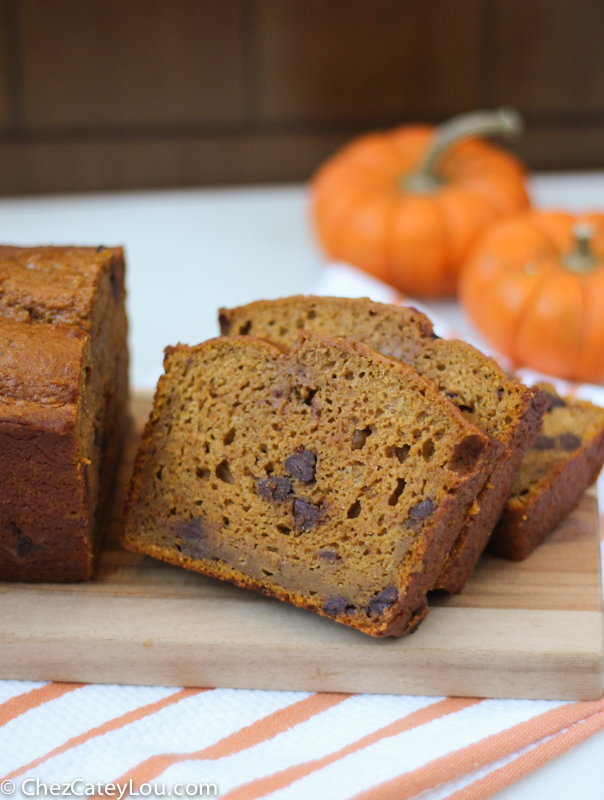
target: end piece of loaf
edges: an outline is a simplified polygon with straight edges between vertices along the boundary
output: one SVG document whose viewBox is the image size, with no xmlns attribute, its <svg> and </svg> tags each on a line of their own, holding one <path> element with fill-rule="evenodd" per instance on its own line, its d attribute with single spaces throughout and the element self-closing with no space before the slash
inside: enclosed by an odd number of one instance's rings
<svg viewBox="0 0 604 800">
<path fill-rule="evenodd" d="M 548 402 L 542 430 L 525 456 L 521 466 L 515 477 L 511 494 L 489 543 L 489 550 L 504 557 L 516 560 L 524 560 L 568 514 L 578 503 L 585 489 L 596 480 L 604 462 L 604 409 L 585 401 L 560 397 L 550 385 L 543 385 Z"/>
<path fill-rule="evenodd" d="M 0 246 L 0 513 L 0 580 L 65 582 L 91 578 L 100 541 L 100 527 L 126 428 L 128 383 L 127 321 L 125 312 L 124 261 L 122 248 L 46 247 L 24 248 Z"/>
<path fill-rule="evenodd" d="M 167 348 L 164 375 L 158 383 L 154 408 L 138 454 L 127 504 L 124 547 L 253 589 L 332 618 L 374 636 L 403 635 L 413 630 L 427 614 L 426 593 L 435 585 L 447 555 L 483 481 L 502 448 L 470 422 L 415 371 L 364 346 L 304 332 L 287 354 L 268 342 L 245 336 L 215 339 L 198 346 Z"/>
<path fill-rule="evenodd" d="M 416 309 L 376 303 L 366 299 L 296 296 L 273 301 L 260 301 L 234 309 L 220 309 L 221 333 L 250 334 L 286 347 L 291 347 L 301 328 L 364 343 L 383 354 L 393 357 L 411 366 L 426 379 L 433 382 L 442 394 L 455 405 L 476 425 L 503 445 L 502 453 L 490 472 L 484 474 L 484 485 L 444 563 L 436 588 L 458 593 L 468 580 L 484 548 L 510 493 L 514 476 L 526 451 L 541 427 L 541 419 L 546 406 L 545 399 L 538 389 L 530 389 L 509 378 L 495 362 L 465 342 L 442 340 L 435 336 L 430 320 Z"/>
</svg>

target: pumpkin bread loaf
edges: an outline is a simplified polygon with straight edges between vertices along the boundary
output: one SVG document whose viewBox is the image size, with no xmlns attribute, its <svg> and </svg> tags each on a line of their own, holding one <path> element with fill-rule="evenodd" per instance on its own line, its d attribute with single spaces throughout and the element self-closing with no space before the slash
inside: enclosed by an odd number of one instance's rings
<svg viewBox="0 0 604 800">
<path fill-rule="evenodd" d="M 551 385 L 543 385 L 548 402 L 542 430 L 527 453 L 514 480 L 512 492 L 489 544 L 489 550 L 510 559 L 519 560 L 526 558 L 567 515 L 577 504 L 586 488 L 595 482 L 604 462 L 604 409 L 585 401 L 559 397 Z"/>
<path fill-rule="evenodd" d="M 354 299 L 298 296 L 272 301 L 261 301 L 233 309 L 219 311 L 222 333 L 247 333 L 289 348 L 301 328 L 344 337 L 353 342 L 364 343 L 376 350 L 410 365 L 422 376 L 430 381 L 477 426 L 503 445 L 502 452 L 491 471 L 483 474 L 484 485 L 445 561 L 435 588 L 458 593 L 468 580 L 484 548 L 510 493 L 514 476 L 526 451 L 539 431 L 546 404 L 545 398 L 538 389 L 529 389 L 508 377 L 495 362 L 464 342 L 442 340 L 435 336 L 430 319 L 413 308 L 374 303 L 367 299 Z"/>
<path fill-rule="evenodd" d="M 0 487 L 0 580 L 71 582 L 91 577 L 99 541 L 99 525 L 104 512 L 125 431 L 128 382 L 127 324 L 124 301 L 124 262 L 122 248 L 44 247 L 30 248 L 0 247 Z"/>
<path fill-rule="evenodd" d="M 181 345 L 166 350 L 165 373 L 158 383 L 153 412 L 142 437 L 126 508 L 124 547 L 294 603 L 375 636 L 401 636 L 413 630 L 427 614 L 426 592 L 434 586 L 445 558 L 484 479 L 503 447 L 479 430 L 412 369 L 362 346 L 304 331 L 287 354 L 268 342 L 245 336 L 214 339 L 193 348 Z"/>
</svg>

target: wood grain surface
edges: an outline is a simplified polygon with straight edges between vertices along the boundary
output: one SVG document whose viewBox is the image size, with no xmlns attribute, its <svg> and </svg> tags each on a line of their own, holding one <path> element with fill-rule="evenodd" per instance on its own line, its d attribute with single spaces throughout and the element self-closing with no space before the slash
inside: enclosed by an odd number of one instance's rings
<svg viewBox="0 0 604 800">
<path fill-rule="evenodd" d="M 96 580 L 72 585 L 0 584 L 0 679 L 19 679 L 321 691 L 595 700 L 602 694 L 603 667 L 601 570 L 596 495 L 586 492 L 578 507 L 525 562 L 515 563 L 485 555 L 463 593 L 455 597 L 435 592 L 430 599 L 431 613 L 416 633 L 404 639 L 375 639 L 321 617 L 257 594 L 123 550 L 118 543 L 124 494 L 142 425 L 150 409 L 150 398 L 138 397 L 132 403 L 135 421 L 117 483 L 115 499 Z"/>
</svg>

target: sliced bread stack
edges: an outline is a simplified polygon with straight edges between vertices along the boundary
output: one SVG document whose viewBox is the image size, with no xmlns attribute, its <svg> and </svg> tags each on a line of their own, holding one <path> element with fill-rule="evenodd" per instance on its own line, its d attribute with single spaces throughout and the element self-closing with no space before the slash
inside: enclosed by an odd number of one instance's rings
<svg viewBox="0 0 604 800">
<path fill-rule="evenodd" d="M 433 385 L 477 427 L 501 445 L 501 452 L 489 473 L 483 473 L 483 485 L 444 563 L 435 588 L 458 593 L 470 577 L 510 494 L 515 474 L 540 429 L 547 402 L 544 393 L 537 388 L 530 389 L 510 378 L 495 362 L 464 342 L 442 340 L 435 336 L 429 318 L 412 308 L 374 303 L 366 299 L 355 299 L 297 296 L 274 301 L 261 301 L 237 308 L 219 311 L 222 334 L 247 334 L 271 341 L 281 346 L 291 347 L 300 329 L 314 330 L 323 334 L 342 336 L 353 342 L 364 343 L 375 350 L 409 365 Z"/>
</svg>

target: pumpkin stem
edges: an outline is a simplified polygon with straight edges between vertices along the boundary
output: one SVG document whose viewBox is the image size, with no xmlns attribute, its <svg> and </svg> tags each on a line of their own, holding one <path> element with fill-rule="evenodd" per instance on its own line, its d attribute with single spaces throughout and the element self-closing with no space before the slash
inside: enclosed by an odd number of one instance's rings
<svg viewBox="0 0 604 800">
<path fill-rule="evenodd" d="M 572 227 L 573 243 L 573 247 L 571 251 L 563 257 L 563 263 L 566 268 L 577 273 L 584 273 L 589 271 L 596 265 L 598 260 L 591 249 L 591 244 L 594 234 L 593 226 L 586 223 L 579 222 Z"/>
<path fill-rule="evenodd" d="M 520 113 L 511 108 L 502 108 L 495 111 L 479 111 L 457 116 L 436 128 L 433 140 L 418 171 L 401 177 L 400 186 L 403 191 L 419 194 L 429 194 L 440 188 L 444 181 L 437 171 L 437 163 L 445 152 L 453 145 L 464 139 L 485 136 L 502 136 L 510 138 L 520 135 L 525 127 Z"/>
</svg>

